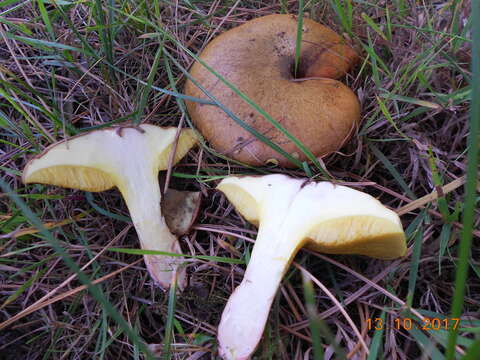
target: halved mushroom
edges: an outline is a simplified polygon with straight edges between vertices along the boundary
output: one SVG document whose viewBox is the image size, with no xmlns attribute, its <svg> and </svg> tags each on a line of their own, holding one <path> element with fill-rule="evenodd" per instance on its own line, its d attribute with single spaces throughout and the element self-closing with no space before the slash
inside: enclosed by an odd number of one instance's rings
<svg viewBox="0 0 480 360">
<path fill-rule="evenodd" d="M 222 315 L 218 331 L 221 355 L 226 359 L 248 359 L 255 349 L 262 336 L 272 302 L 281 280 L 298 250 L 304 245 L 321 252 L 335 254 L 358 254 L 383 259 L 391 259 L 405 255 L 406 249 L 405 237 L 399 217 L 370 195 L 344 186 L 335 185 L 329 182 L 307 182 L 301 179 L 294 179 L 284 175 L 269 175 L 260 177 L 228 177 L 221 181 L 217 188 L 224 193 L 244 218 L 259 227 L 257 238 L 243 279 L 229 299 Z"/>
<path fill-rule="evenodd" d="M 174 144 L 177 129 L 174 127 L 164 128 L 152 125 L 142 125 L 137 128 L 109 128 L 95 131 L 53 144 L 40 154 L 28 162 L 22 176 L 23 183 L 41 183 L 94 192 L 102 191 L 117 187 L 120 191 L 127 205 L 143 249 L 154 250 L 180 254 L 181 250 L 176 237 L 169 230 L 162 215 L 160 206 L 161 198 L 158 180 L 158 172 L 167 168 L 170 154 Z M 177 282 L 180 289 L 185 286 L 185 270 L 177 268 L 183 261 L 182 257 L 154 255 L 144 255 L 146 266 L 153 279 L 163 287 L 169 287 L 174 276 L 174 272 L 178 270 Z M 196 142 L 193 130 L 184 129 L 179 136 L 173 162 L 178 162 Z"/>
</svg>

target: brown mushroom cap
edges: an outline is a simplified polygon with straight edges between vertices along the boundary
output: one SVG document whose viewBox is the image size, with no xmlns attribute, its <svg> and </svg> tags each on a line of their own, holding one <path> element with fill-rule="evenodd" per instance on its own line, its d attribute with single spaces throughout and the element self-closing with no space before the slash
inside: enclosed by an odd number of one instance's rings
<svg viewBox="0 0 480 360">
<path fill-rule="evenodd" d="M 294 60 L 297 26 L 297 19 L 290 15 L 269 15 L 249 21 L 222 34 L 209 43 L 200 55 L 201 59 L 245 94 L 305 145 L 317 157 L 325 156 L 339 149 L 353 132 L 360 117 L 360 106 L 357 98 L 350 88 L 335 79 L 341 77 L 357 60 L 357 55 L 340 36 L 328 28 L 308 19 L 304 19 L 300 63 L 297 78 L 315 78 L 302 81 L 293 81 Z M 293 166 L 288 160 L 246 131 L 217 106 L 187 101 L 188 111 L 196 126 L 217 151 L 240 161 L 256 166 L 265 164 L 268 160 L 275 159 L 281 166 Z M 200 63 L 196 62 L 192 67 L 190 73 L 197 81 L 238 117 L 300 160 L 306 160 L 305 155 L 266 119 L 257 112 Z M 188 79 L 184 90 L 187 95 L 207 99 L 206 95 Z"/>
</svg>

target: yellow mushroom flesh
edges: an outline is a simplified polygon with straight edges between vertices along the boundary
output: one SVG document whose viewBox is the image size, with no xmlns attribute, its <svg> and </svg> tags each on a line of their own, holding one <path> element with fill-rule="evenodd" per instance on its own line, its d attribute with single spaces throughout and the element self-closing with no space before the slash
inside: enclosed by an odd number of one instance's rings
<svg viewBox="0 0 480 360">
<path fill-rule="evenodd" d="M 224 359 L 248 359 L 253 353 L 261 338 L 273 299 L 283 276 L 298 250 L 304 246 L 328 253 L 365 255 L 382 259 L 391 259 L 405 255 L 406 249 L 405 236 L 398 216 L 370 195 L 344 186 L 340 186 L 327 182 L 314 183 L 281 175 L 269 175 L 261 177 L 228 177 L 217 186 L 248 221 L 259 226 L 257 238 L 242 282 L 235 290 L 228 301 L 221 318 L 218 333 L 221 354 Z"/>
<path fill-rule="evenodd" d="M 167 168 L 170 154 L 173 148 L 177 129 L 173 127 L 165 128 L 152 125 L 142 125 L 138 128 L 109 128 L 90 132 L 52 145 L 41 154 L 29 161 L 24 170 L 22 178 L 24 183 L 41 183 L 94 192 L 102 191 L 117 187 L 125 200 L 138 235 L 142 249 L 153 250 L 180 254 L 181 250 L 176 237 L 169 230 L 160 208 L 161 196 L 158 180 L 158 172 Z M 182 257 L 158 255 L 144 255 L 146 266 L 153 279 L 162 287 L 169 287 L 177 271 L 177 283 L 180 290 L 185 284 L 185 269 L 177 269 L 183 261 Z M 184 129 L 179 136 L 173 163 L 178 162 L 196 142 L 193 131 Z"/>
</svg>

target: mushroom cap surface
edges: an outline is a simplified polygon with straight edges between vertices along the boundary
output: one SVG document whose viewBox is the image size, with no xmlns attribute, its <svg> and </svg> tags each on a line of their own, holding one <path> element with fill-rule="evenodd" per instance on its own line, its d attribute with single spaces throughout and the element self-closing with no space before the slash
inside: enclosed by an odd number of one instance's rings
<svg viewBox="0 0 480 360">
<path fill-rule="evenodd" d="M 360 118 L 360 107 L 358 99 L 351 89 L 335 79 L 341 77 L 357 60 L 357 54 L 340 36 L 330 29 L 309 19 L 304 19 L 299 70 L 297 76 L 308 80 L 294 81 L 293 75 L 297 26 L 297 19 L 290 15 L 269 15 L 249 21 L 222 34 L 209 43 L 199 56 L 203 61 L 252 100 L 295 137 L 301 141 L 315 156 L 322 157 L 339 149 L 353 133 Z M 281 166 L 294 166 L 288 160 L 267 145 L 257 139 L 233 120 L 220 107 L 187 101 L 188 111 L 195 125 L 217 151 L 242 162 L 255 166 L 263 165 L 270 160 L 276 160 Z M 190 70 L 191 76 L 221 103 L 233 112 L 236 116 L 301 161 L 306 160 L 306 156 L 298 148 L 266 119 L 237 95 L 215 75 L 197 61 Z M 185 86 L 185 94 L 204 99 L 209 98 L 189 79 Z"/>
</svg>

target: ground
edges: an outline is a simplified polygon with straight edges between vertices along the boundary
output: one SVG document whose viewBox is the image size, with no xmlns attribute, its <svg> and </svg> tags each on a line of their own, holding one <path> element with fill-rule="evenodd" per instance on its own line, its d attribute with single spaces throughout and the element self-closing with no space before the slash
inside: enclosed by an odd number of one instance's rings
<svg viewBox="0 0 480 360">
<path fill-rule="evenodd" d="M 475 167 L 469 171 L 467 138 L 477 118 L 470 119 L 471 97 L 479 79 L 472 76 L 471 65 L 480 62 L 472 53 L 472 31 L 479 26 L 471 14 L 470 1 L 305 1 L 302 14 L 340 32 L 361 56 L 359 64 L 342 79 L 359 97 L 362 110 L 360 127 L 342 150 L 321 160 L 322 167 L 288 169 L 272 166 L 252 169 L 217 156 L 205 143 L 191 151 L 171 172 L 170 185 L 175 189 L 201 191 L 203 196 L 201 211 L 190 233 L 180 239 L 184 253 L 204 256 L 190 261 L 188 268 L 189 285 L 181 295 L 162 290 L 150 279 L 140 255 L 111 250 L 115 248 L 138 249 L 137 236 L 118 190 L 90 194 L 51 186 L 22 184 L 21 174 L 27 160 L 52 143 L 91 129 L 123 123 L 191 126 L 182 98 L 174 95 L 182 92 L 186 70 L 195 61 L 185 49 L 197 53 L 215 36 L 250 19 L 273 13 L 299 14 L 299 4 L 294 1 L 186 1 L 174 2 L 38 0 L 34 2 L 0 1 L 0 168 L 2 172 L 0 215 L 0 359 L 119 359 L 144 358 L 143 341 L 158 355 L 174 359 L 213 359 L 217 357 L 216 328 L 228 297 L 241 279 L 258 230 L 246 222 L 214 187 L 227 174 L 280 173 L 322 180 L 327 176 L 373 195 L 400 215 L 409 243 L 407 256 L 390 262 L 355 256 L 323 255 L 305 250 L 300 251 L 275 298 L 264 337 L 255 355 L 259 359 L 317 359 L 320 346 L 325 358 L 388 359 L 448 358 L 453 348 L 457 358 L 480 347 L 480 238 L 477 194 L 466 196 L 464 182 L 475 188 Z M 96 287 L 90 292 L 54 246 L 55 241 Z M 448 345 L 447 321 L 452 327 L 452 303 L 461 316 L 457 341 Z M 305 291 L 299 265 L 313 276 L 314 294 Z M 340 312 L 332 297 L 341 303 L 354 325 Z M 355 333 L 357 329 L 370 351 L 368 356 Z M 37 231 L 39 220 L 50 229 L 48 233 Z M 471 147 L 479 145 L 474 133 L 470 141 Z M 473 231 L 468 224 L 468 217 L 473 215 Z M 471 251 L 461 252 L 461 241 Z M 124 324 L 111 314 L 121 314 Z M 474 237 L 470 248 L 467 235 Z M 465 296 L 458 290 L 465 285 Z"/>
</svg>

